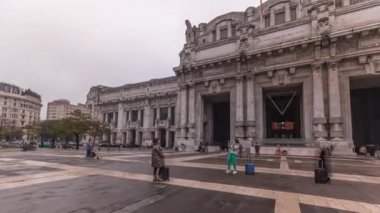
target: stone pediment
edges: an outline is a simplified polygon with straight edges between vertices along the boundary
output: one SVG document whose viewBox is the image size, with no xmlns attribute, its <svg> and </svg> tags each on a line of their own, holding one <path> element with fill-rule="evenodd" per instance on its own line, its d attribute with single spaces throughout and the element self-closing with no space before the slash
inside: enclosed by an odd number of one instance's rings
<svg viewBox="0 0 380 213">
<path fill-rule="evenodd" d="M 245 16 L 245 12 L 231 12 L 217 17 L 210 21 L 207 25 L 210 29 L 211 28 L 215 27 L 216 24 L 225 20 L 239 21 L 240 22 L 244 21 Z"/>
</svg>

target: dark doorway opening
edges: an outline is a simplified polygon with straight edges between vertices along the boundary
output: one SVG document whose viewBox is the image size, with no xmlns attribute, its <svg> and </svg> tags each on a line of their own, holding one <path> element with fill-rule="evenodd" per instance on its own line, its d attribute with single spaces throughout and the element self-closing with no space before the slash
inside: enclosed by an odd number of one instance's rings
<svg viewBox="0 0 380 213">
<path fill-rule="evenodd" d="M 124 132 L 122 134 L 122 142 L 125 146 L 126 142 L 127 134 L 128 133 Z"/>
<path fill-rule="evenodd" d="M 356 147 L 369 144 L 380 145 L 380 87 L 375 87 L 371 88 L 367 88 L 351 89 L 351 104 L 352 120 L 353 140 Z"/>
<path fill-rule="evenodd" d="M 170 132 L 170 141 L 169 148 L 173 148 L 174 146 L 175 136 L 175 132 Z"/>
<path fill-rule="evenodd" d="M 138 140 L 139 138 L 138 145 L 138 146 L 142 146 L 143 134 L 143 132 L 138 132 L 139 135 Z"/>
<path fill-rule="evenodd" d="M 213 109 L 213 120 L 214 126 L 213 131 L 214 139 L 214 143 L 220 146 L 222 149 L 228 146 L 228 142 L 230 138 L 230 102 L 217 102 L 219 103 L 214 103 L 212 107 Z"/>
<path fill-rule="evenodd" d="M 130 144 L 132 145 L 136 145 L 136 130 L 131 130 L 130 133 L 131 134 L 130 139 Z"/>
<path fill-rule="evenodd" d="M 294 138 L 301 138 L 301 96 L 302 98 L 301 90 L 298 86 L 297 88 L 290 88 L 286 90 L 269 90 L 264 92 L 264 97 L 266 113 L 266 137 L 269 138 L 287 139 Z"/>
<path fill-rule="evenodd" d="M 166 130 L 164 129 L 160 129 L 160 141 L 161 147 L 166 147 Z"/>
</svg>

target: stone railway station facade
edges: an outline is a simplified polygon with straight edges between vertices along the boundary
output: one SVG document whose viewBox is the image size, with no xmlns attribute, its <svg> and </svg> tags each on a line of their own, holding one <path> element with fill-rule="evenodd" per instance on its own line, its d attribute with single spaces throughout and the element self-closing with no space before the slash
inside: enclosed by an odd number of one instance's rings
<svg viewBox="0 0 380 213">
<path fill-rule="evenodd" d="M 380 0 L 268 0 L 259 8 L 250 7 L 244 12 L 233 12 L 217 17 L 209 22 L 193 26 L 187 20 L 186 43 L 180 54 L 180 65 L 174 68 L 176 76 L 113 88 L 101 86 L 92 87 L 87 98 L 87 105 L 92 112 L 93 117 L 110 123 L 112 130 L 110 137 L 111 142 L 144 145 L 155 137 L 160 138 L 163 146 L 170 148 L 181 145 L 188 150 L 193 150 L 201 144 L 207 145 L 209 149 L 225 146 L 229 141 L 238 138 L 248 146 L 258 143 L 270 146 L 280 144 L 292 147 L 302 147 L 295 150 L 311 155 L 314 147 L 319 147 L 325 144 L 334 145 L 336 152 L 347 153 L 352 152 L 353 145 L 380 143 L 380 60 Z"/>
</svg>

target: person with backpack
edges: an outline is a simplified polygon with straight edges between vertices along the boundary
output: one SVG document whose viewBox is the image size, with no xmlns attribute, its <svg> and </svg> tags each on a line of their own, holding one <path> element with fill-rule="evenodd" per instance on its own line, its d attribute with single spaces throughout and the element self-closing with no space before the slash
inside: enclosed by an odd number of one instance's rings
<svg viewBox="0 0 380 213">
<path fill-rule="evenodd" d="M 164 166 L 164 155 L 161 147 L 159 141 L 159 139 L 155 138 L 153 141 L 152 154 L 151 158 L 153 170 L 153 181 L 156 182 L 160 182 L 164 181 L 159 177 L 160 170 L 162 170 Z"/>
<path fill-rule="evenodd" d="M 229 174 L 231 172 L 230 167 L 231 167 L 231 163 L 233 164 L 234 168 L 233 174 L 236 174 L 237 172 L 237 156 L 239 151 L 240 145 L 240 144 L 238 140 L 239 139 L 235 139 L 235 142 L 230 145 L 228 149 L 228 158 L 227 162 L 228 166 L 226 173 Z"/>
</svg>

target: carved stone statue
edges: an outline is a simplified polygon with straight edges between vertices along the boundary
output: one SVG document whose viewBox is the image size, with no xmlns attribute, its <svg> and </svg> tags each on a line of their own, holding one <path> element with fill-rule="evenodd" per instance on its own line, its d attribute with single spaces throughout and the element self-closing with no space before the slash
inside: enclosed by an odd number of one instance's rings
<svg viewBox="0 0 380 213">
<path fill-rule="evenodd" d="M 196 39 L 196 34 L 197 28 L 196 26 L 192 26 L 189 20 L 186 20 L 185 23 L 187 27 L 186 32 L 186 43 L 189 44 L 195 43 Z"/>
<path fill-rule="evenodd" d="M 246 52 L 250 45 L 248 41 L 248 36 L 244 34 L 245 35 L 241 35 L 240 37 L 239 44 L 239 50 L 240 54 L 246 54 Z"/>
<path fill-rule="evenodd" d="M 318 32 L 321 36 L 322 37 L 327 37 L 329 36 L 331 31 L 331 27 L 329 23 L 329 19 L 328 17 L 324 17 L 318 20 Z"/>
</svg>

